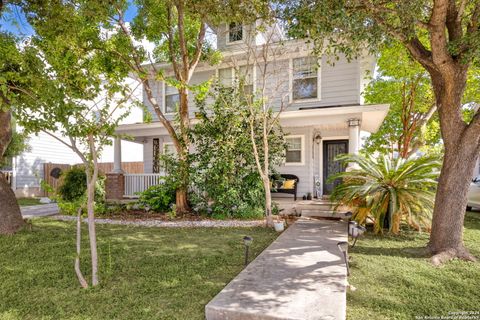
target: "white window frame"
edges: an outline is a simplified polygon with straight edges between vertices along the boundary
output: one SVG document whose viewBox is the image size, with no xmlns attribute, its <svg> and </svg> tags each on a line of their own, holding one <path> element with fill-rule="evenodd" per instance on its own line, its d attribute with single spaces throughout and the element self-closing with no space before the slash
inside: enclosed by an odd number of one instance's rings
<svg viewBox="0 0 480 320">
<path fill-rule="evenodd" d="M 289 99 L 290 103 L 299 103 L 321 101 L 321 71 L 322 69 L 321 58 L 317 59 L 318 66 L 317 71 L 317 98 L 301 99 L 294 100 L 293 97 L 293 71 L 294 73 L 293 66 L 293 60 L 295 59 L 313 57 L 310 55 L 306 55 L 304 56 L 299 56 L 294 58 L 290 58 L 289 61 Z"/>
<path fill-rule="evenodd" d="M 305 135 L 288 135 L 283 138 L 285 138 L 285 142 L 287 143 L 287 139 L 300 138 L 301 138 L 301 162 L 287 162 L 286 156 L 285 154 L 284 165 L 287 166 L 300 166 L 305 165 Z"/>
<path fill-rule="evenodd" d="M 257 80 L 256 76 L 257 74 L 256 69 L 257 69 L 255 65 L 249 65 L 243 64 L 245 65 L 240 65 L 236 67 L 238 68 L 247 66 L 252 68 L 252 81 L 253 89 L 253 93 L 254 95 L 257 87 L 256 84 Z M 235 67 L 227 67 L 220 67 L 216 69 L 215 73 L 215 77 L 219 80 L 219 70 L 222 69 L 227 69 L 229 68 L 231 71 L 231 75 L 232 75 L 231 79 L 232 79 L 231 85 L 233 86 L 236 76 L 236 72 L 237 72 Z"/>
<path fill-rule="evenodd" d="M 230 23 L 227 23 L 226 26 L 226 44 L 228 45 L 244 43 L 244 41 L 246 34 L 245 26 L 242 22 L 242 39 L 240 40 L 234 41 L 230 41 Z"/>
<path fill-rule="evenodd" d="M 166 115 L 173 115 L 176 113 L 174 112 L 167 112 L 166 99 L 167 95 L 166 93 L 166 89 L 167 85 L 165 81 L 162 81 L 163 85 L 163 113 Z M 178 90 L 177 91 L 177 95 L 179 95 Z M 169 94 L 172 95 L 174 94 Z"/>
</svg>

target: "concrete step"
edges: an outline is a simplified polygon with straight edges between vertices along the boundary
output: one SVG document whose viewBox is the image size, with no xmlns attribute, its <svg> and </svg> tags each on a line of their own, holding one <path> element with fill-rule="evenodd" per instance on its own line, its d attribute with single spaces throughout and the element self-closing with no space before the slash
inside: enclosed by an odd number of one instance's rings
<svg viewBox="0 0 480 320">
<path fill-rule="evenodd" d="M 323 218 L 337 218 L 341 219 L 342 218 L 346 218 L 345 214 L 348 212 L 344 211 L 338 211 L 328 210 L 308 209 L 303 209 L 300 214 L 302 217 Z"/>
</svg>

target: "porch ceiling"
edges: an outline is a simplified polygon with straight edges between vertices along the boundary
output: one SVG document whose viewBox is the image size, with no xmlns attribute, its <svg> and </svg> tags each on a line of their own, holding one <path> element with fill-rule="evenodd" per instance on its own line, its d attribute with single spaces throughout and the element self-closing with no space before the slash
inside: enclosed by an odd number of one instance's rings
<svg viewBox="0 0 480 320">
<path fill-rule="evenodd" d="M 384 104 L 380 105 L 365 105 L 324 108 L 290 111 L 285 111 L 280 116 L 280 120 L 283 127 L 299 127 L 314 126 L 326 128 L 337 129 L 347 128 L 347 121 L 353 118 L 357 118 L 361 120 L 361 130 L 371 132 L 375 132 L 379 128 L 389 109 L 389 105 Z M 159 122 L 153 122 L 151 123 L 141 123 L 121 125 L 117 128 L 116 133 L 122 135 L 132 137 L 135 141 L 139 142 L 148 137 L 163 135 L 169 135 L 164 126 Z M 191 119 L 192 124 L 195 124 L 196 119 Z"/>
<path fill-rule="evenodd" d="M 389 105 L 383 104 L 381 105 L 375 105 L 351 106 L 311 109 L 306 110 L 290 111 L 284 112 L 280 117 L 281 124 L 285 127 L 292 127 L 313 126 L 335 129 L 347 128 L 348 119 L 357 118 L 361 120 L 361 130 L 369 132 L 373 132 L 377 131 L 388 112 Z"/>
</svg>

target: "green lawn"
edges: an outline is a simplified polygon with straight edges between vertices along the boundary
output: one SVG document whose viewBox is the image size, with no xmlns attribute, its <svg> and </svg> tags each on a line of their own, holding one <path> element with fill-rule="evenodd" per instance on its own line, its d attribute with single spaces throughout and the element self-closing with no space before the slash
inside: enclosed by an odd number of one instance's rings
<svg viewBox="0 0 480 320">
<path fill-rule="evenodd" d="M 351 272 L 350 283 L 358 289 L 348 294 L 347 310 L 348 318 L 352 320 L 413 319 L 417 316 L 448 316 L 449 312 L 462 311 L 477 311 L 475 319 L 480 317 L 480 262 L 472 263 L 455 260 L 439 268 L 432 267 L 425 257 L 419 255 L 419 249 L 425 246 L 428 240 L 428 235 L 414 232 L 400 237 L 377 237 L 369 235 L 359 241 L 356 247 L 351 250 Z M 480 257 L 480 212 L 467 213 L 465 224 L 465 242 L 475 256 Z"/>
<path fill-rule="evenodd" d="M 17 201 L 20 206 L 28 206 L 37 205 L 41 204 L 39 199 L 35 198 L 18 198 Z"/>
<path fill-rule="evenodd" d="M 25 231 L 17 235 L 0 237 L 0 319 L 204 319 L 204 307 L 243 267 L 243 235 L 253 236 L 252 254 L 256 256 L 276 238 L 277 234 L 270 230 L 262 228 L 198 229 L 171 229 L 97 225 L 100 257 L 100 287 L 86 290 L 80 289 L 73 269 L 73 261 L 75 249 L 75 231 L 73 223 L 57 222 L 49 220 L 34 220 L 33 232 Z M 84 239 L 82 268 L 88 276 L 86 227 L 83 233 Z"/>
</svg>

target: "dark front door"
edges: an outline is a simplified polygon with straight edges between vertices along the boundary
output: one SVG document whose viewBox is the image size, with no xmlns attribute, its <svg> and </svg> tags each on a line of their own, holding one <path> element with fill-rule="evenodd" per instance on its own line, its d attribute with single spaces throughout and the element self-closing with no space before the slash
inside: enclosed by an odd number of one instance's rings
<svg viewBox="0 0 480 320">
<path fill-rule="evenodd" d="M 338 185 L 340 181 L 337 180 L 333 182 L 327 183 L 329 177 L 334 174 L 345 171 L 346 166 L 339 162 L 334 160 L 338 155 L 348 153 L 348 140 L 334 140 L 328 141 L 328 140 L 323 142 L 323 194 L 330 194 L 336 185 Z"/>
</svg>

